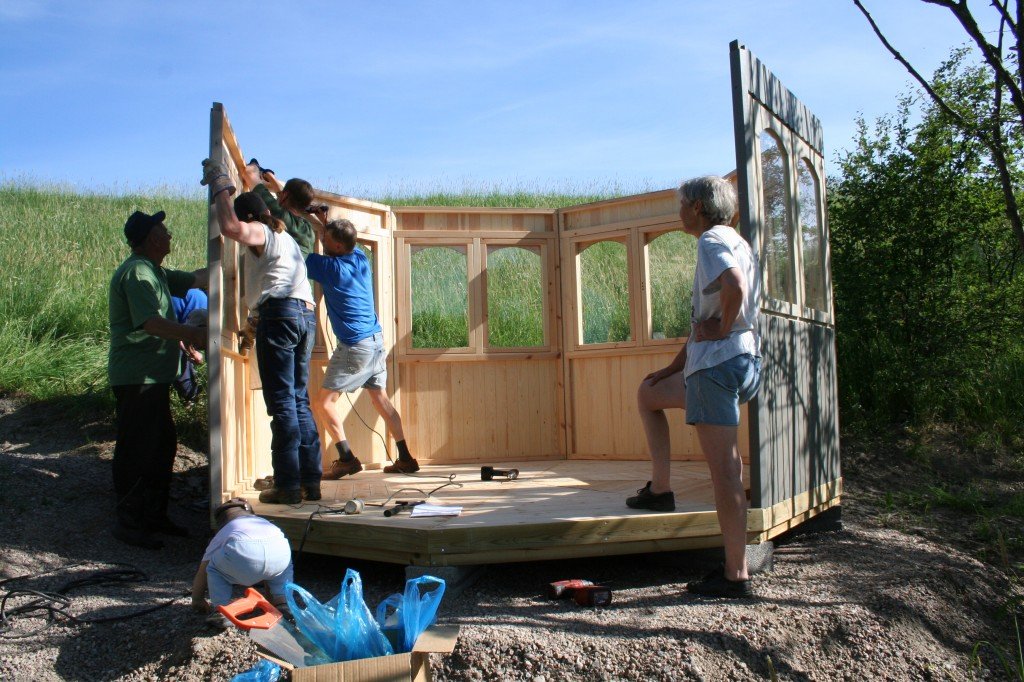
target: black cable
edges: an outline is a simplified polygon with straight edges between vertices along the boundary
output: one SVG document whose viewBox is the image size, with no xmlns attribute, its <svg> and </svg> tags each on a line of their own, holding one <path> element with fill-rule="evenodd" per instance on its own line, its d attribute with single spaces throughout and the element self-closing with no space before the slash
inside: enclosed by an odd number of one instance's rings
<svg viewBox="0 0 1024 682">
<path fill-rule="evenodd" d="M 140 570 L 126 564 L 111 564 L 122 568 L 98 571 L 91 575 L 69 581 L 54 592 L 46 592 L 29 588 L 11 589 L 3 593 L 0 599 L 0 638 L 17 639 L 30 637 L 46 629 L 58 618 L 63 618 L 75 625 L 84 625 L 122 621 L 144 615 L 169 606 L 183 598 L 178 597 L 144 609 L 125 614 L 90 618 L 69 613 L 72 602 L 69 592 L 92 586 L 148 582 L 148 576 Z M 47 623 L 31 631 L 14 634 L 10 633 L 16 618 L 45 611 Z M 0 585 L 31 578 L 36 578 L 83 565 L 87 562 L 82 562 L 39 573 L 10 578 L 0 581 Z M 16 607 L 9 608 L 7 603 L 15 598 L 36 597 Z"/>
</svg>

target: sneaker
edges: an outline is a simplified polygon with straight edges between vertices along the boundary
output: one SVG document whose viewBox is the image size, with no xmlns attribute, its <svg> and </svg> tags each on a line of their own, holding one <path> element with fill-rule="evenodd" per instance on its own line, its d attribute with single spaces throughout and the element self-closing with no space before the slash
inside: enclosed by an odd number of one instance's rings
<svg viewBox="0 0 1024 682">
<path fill-rule="evenodd" d="M 322 496 L 320 485 L 316 484 L 317 485 L 301 486 L 301 495 L 303 500 L 308 501 L 317 501 L 321 500 Z"/>
<path fill-rule="evenodd" d="M 411 474 L 417 472 L 420 468 L 417 461 L 413 458 L 406 460 L 400 458 L 391 464 L 383 468 L 383 473 L 387 473 L 392 474 L 396 473 L 407 474 Z"/>
<path fill-rule="evenodd" d="M 358 458 L 354 457 L 350 460 L 344 461 L 340 459 L 335 460 L 321 478 L 327 480 L 337 480 L 348 475 L 353 475 L 364 469 Z"/>
<path fill-rule="evenodd" d="M 141 529 L 128 527 L 121 524 L 117 524 L 112 531 L 113 536 L 118 540 L 129 545 L 146 549 L 157 550 L 164 548 L 164 543 L 159 539 L 148 532 Z"/>
<path fill-rule="evenodd" d="M 157 521 L 147 523 L 147 528 L 152 532 L 170 536 L 181 537 L 189 537 L 189 533 L 188 529 L 175 523 L 168 517 L 165 516 Z"/>
<path fill-rule="evenodd" d="M 670 512 L 675 510 L 674 493 L 670 491 L 663 493 L 655 494 L 651 492 L 651 481 L 648 481 L 644 488 L 639 489 L 636 496 L 627 498 L 626 505 L 631 508 L 663 512 Z"/>
<path fill-rule="evenodd" d="M 259 501 L 263 503 L 274 504 L 283 504 L 287 505 L 300 504 L 302 501 L 302 494 L 300 488 L 284 490 L 276 488 L 272 488 L 267 490 L 262 491 L 259 496 Z"/>
<path fill-rule="evenodd" d="M 688 583 L 686 587 L 688 592 L 702 596 L 731 599 L 744 598 L 750 598 L 754 596 L 750 586 L 750 580 L 733 581 L 724 577 L 724 567 L 720 566 L 705 576 L 702 580 Z"/>
</svg>

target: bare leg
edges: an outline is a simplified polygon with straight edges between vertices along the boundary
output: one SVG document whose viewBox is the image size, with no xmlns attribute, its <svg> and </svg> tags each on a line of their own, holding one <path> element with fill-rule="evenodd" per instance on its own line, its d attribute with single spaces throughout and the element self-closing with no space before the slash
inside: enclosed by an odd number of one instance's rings
<svg viewBox="0 0 1024 682">
<path fill-rule="evenodd" d="M 646 380 L 641 383 L 637 393 L 637 405 L 645 432 L 652 463 L 651 493 L 656 494 L 671 491 L 670 470 L 670 434 L 668 422 L 664 410 L 672 408 L 685 409 L 685 383 L 683 373 L 679 372 L 652 385 Z"/>
<path fill-rule="evenodd" d="M 696 428 L 699 441 L 710 469 L 718 518 L 722 533 L 725 553 L 725 577 L 729 580 L 744 580 L 749 578 L 745 554 L 746 542 L 746 520 L 747 502 L 742 480 L 742 463 L 737 444 L 738 427 L 703 424 L 697 424 Z"/>
<path fill-rule="evenodd" d="M 401 441 L 405 439 L 401 416 L 389 399 L 384 389 L 367 389 L 372 405 L 385 421 L 392 436 L 396 441 Z"/>
<path fill-rule="evenodd" d="M 321 388 L 318 394 L 317 401 L 317 405 L 320 409 L 324 418 L 324 425 L 326 429 L 335 443 L 339 443 L 345 439 L 344 426 L 336 407 L 336 403 L 342 393 Z"/>
</svg>

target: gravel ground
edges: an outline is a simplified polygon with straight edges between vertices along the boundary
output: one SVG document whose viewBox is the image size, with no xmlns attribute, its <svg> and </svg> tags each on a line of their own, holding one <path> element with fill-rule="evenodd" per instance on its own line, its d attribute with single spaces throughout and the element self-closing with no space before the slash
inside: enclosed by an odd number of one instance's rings
<svg viewBox="0 0 1024 682">
<path fill-rule="evenodd" d="M 432 668 L 438 680 L 759 680 L 773 677 L 785 680 L 957 680 L 995 677 L 988 669 L 970 670 L 970 651 L 983 638 L 1008 643 L 1009 627 L 997 612 L 1015 587 L 1000 573 L 947 545 L 873 524 L 871 511 L 847 502 L 843 532 L 798 535 L 779 546 L 774 570 L 754 579 L 755 599 L 745 603 L 703 601 L 686 595 L 682 586 L 712 566 L 708 553 L 683 553 L 490 566 L 468 589 L 444 602 L 441 621 L 461 624 L 461 638 L 453 655 L 432 657 Z M 67 612 L 83 620 L 124 615 L 172 600 L 170 605 L 149 614 L 109 623 L 75 624 L 60 616 L 35 635 L 14 639 L 9 636 L 47 625 L 45 618 L 20 618 L 0 641 L 0 680 L 226 680 L 256 663 L 255 648 L 240 631 L 212 632 L 190 610 L 186 595 L 209 534 L 201 504 L 205 498 L 206 456 L 182 447 L 176 463 L 173 516 L 192 530 L 190 539 L 169 538 L 165 550 L 148 552 L 124 546 L 110 537 L 112 432 L 107 416 L 73 417 L 61 406 L 0 401 L 0 580 L 34 575 L 0 584 L 0 593 L 15 589 L 58 590 L 72 580 L 126 564 L 146 573 L 148 581 L 82 587 L 71 592 Z M 371 606 L 403 586 L 402 567 L 307 555 L 296 560 L 296 580 L 324 601 L 335 593 L 347 566 L 360 570 Z M 599 610 L 543 599 L 543 588 L 549 581 L 577 576 L 608 584 L 615 590 L 612 607 Z M 7 609 L 26 603 L 28 597 L 11 597 Z"/>
</svg>

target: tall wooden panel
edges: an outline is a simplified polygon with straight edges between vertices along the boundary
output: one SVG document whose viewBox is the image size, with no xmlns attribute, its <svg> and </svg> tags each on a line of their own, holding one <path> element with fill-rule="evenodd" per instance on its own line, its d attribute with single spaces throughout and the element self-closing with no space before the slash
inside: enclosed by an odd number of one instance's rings
<svg viewBox="0 0 1024 682">
<path fill-rule="evenodd" d="M 823 173 L 823 141 L 820 121 L 748 50 L 735 41 L 730 45 L 737 166 L 736 180 L 740 197 L 740 230 L 757 252 L 762 271 L 764 296 L 760 326 L 765 367 L 761 390 L 750 406 L 751 480 L 753 506 L 769 507 L 808 492 L 818 491 L 820 486 L 840 478 L 838 413 L 836 383 L 835 332 L 833 322 L 823 183 L 816 188 L 814 207 L 799 205 L 809 197 L 800 193 L 795 175 L 801 163 L 811 169 L 820 183 Z M 812 208 L 821 225 L 823 279 L 827 298 L 826 311 L 808 307 L 802 277 L 804 262 L 801 212 Z M 768 284 L 771 275 L 787 275 L 772 268 L 787 268 L 793 290 L 785 295 L 773 295 Z M 769 219 L 785 219 L 789 245 L 780 245 L 769 232 Z M 780 172 L 773 176 L 765 170 L 766 140 L 772 146 L 773 160 Z M 769 263 L 769 250 L 778 258 Z"/>
</svg>

